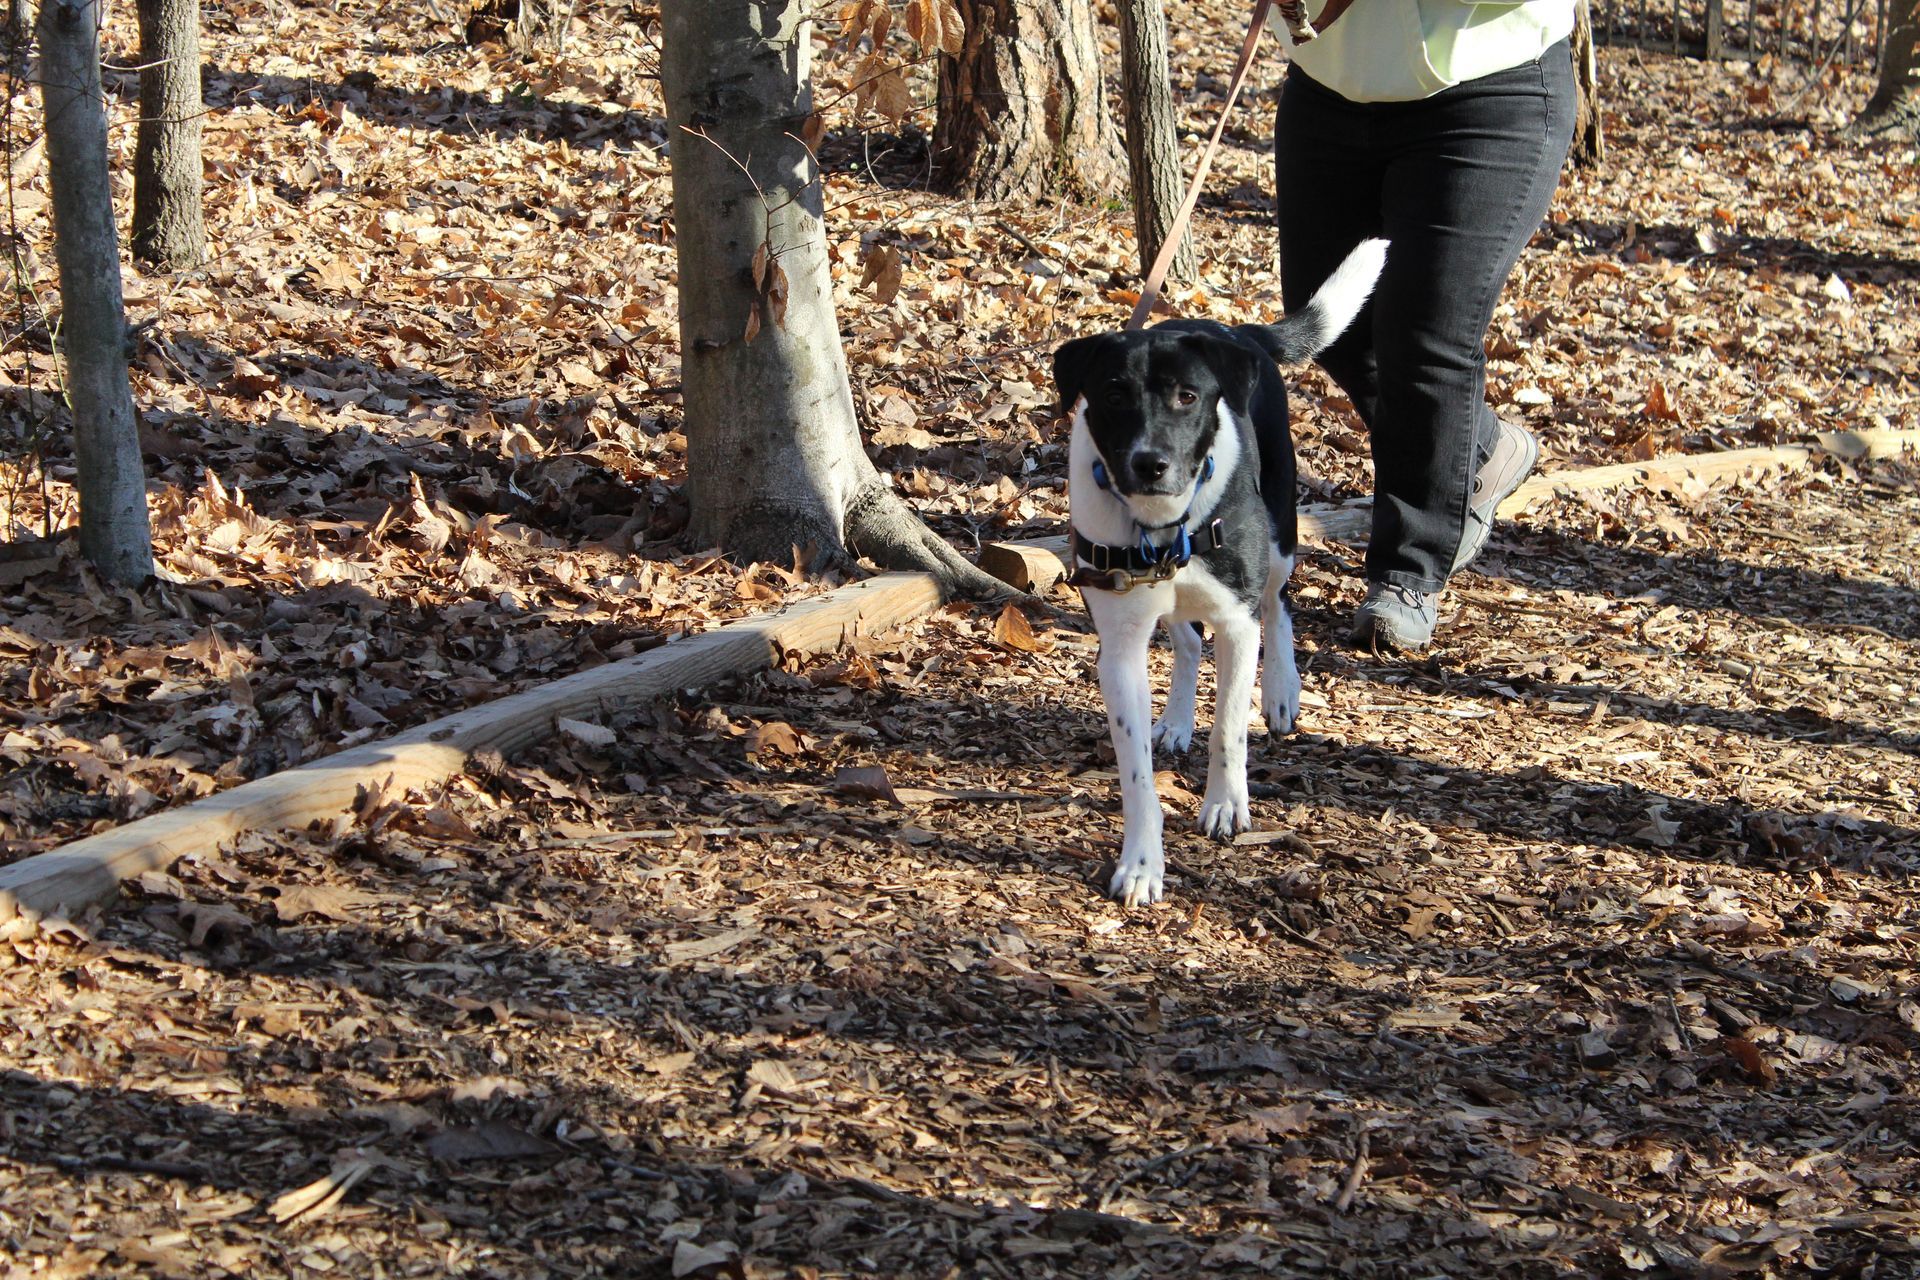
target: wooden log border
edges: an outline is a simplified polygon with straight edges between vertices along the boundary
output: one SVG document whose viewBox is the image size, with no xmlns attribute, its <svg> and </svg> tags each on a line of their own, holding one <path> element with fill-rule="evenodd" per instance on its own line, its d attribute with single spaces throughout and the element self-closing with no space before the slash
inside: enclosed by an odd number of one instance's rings
<svg viewBox="0 0 1920 1280">
<path fill-rule="evenodd" d="M 1593 492 L 1649 481 L 1711 480 L 1741 475 L 1755 469 L 1803 470 L 1826 455 L 1851 460 L 1890 456 L 1910 449 L 1920 451 L 1920 432 L 1885 429 L 1824 433 L 1811 445 L 1745 448 L 1709 454 L 1668 456 L 1646 461 L 1563 471 L 1527 480 L 1500 506 L 1498 515 L 1510 519 L 1556 493 Z M 978 560 L 984 570 L 1020 589 L 1042 593 L 1070 571 L 1068 537 L 1058 537 L 1018 543 L 987 543 Z M 1371 528 L 1371 505 L 1303 507 L 1299 514 L 1301 539 L 1308 542 L 1364 540 Z"/>
<path fill-rule="evenodd" d="M 931 574 L 891 573 L 850 585 L 779 611 L 739 621 L 439 719 L 380 742 L 358 746 L 0 867 L 0 924 L 18 917 L 71 916 L 113 897 L 120 882 L 148 870 L 165 868 L 187 853 L 213 850 L 247 831 L 303 828 L 350 812 L 360 788 L 389 782 L 398 790 L 436 786 L 459 772 L 473 753 L 490 749 L 506 756 L 551 736 L 561 717 L 594 721 L 665 694 L 771 666 L 785 651 L 830 651 L 847 639 L 884 630 L 929 613 L 941 604 L 941 592 Z"/>
<path fill-rule="evenodd" d="M 854 636 L 878 632 L 929 614 L 942 602 L 937 582 L 928 574 L 889 572 L 763 616 L 742 620 L 421 725 L 389 739 L 354 748 L 0 867 L 0 923 L 73 915 L 112 899 L 122 881 L 148 870 L 163 869 L 189 853 L 214 850 L 245 832 L 302 828 L 349 813 L 361 788 L 390 783 L 401 790 L 436 786 L 459 772 L 474 752 L 492 750 L 507 756 L 553 735 L 559 718 L 598 720 L 671 692 L 770 667 L 786 651 L 829 651 Z M 1920 433 L 1876 430 L 1823 434 L 1813 445 L 1745 449 L 1562 472 L 1527 481 L 1499 508 L 1508 518 L 1554 493 L 1595 491 L 1648 480 L 1714 479 L 1758 468 L 1803 469 L 1825 455 L 1861 460 L 1920 448 Z M 1065 538 L 987 545 L 980 564 L 1019 589 L 1044 591 L 1064 574 Z M 1301 511 L 1302 538 L 1320 541 L 1362 538 L 1371 526 L 1368 507 L 1348 506 Z"/>
</svg>

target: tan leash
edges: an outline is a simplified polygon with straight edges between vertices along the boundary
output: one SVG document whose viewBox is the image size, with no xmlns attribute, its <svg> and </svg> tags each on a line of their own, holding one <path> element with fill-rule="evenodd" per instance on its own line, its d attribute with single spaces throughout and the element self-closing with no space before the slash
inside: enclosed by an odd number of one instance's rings
<svg viewBox="0 0 1920 1280">
<path fill-rule="evenodd" d="M 1248 76 L 1269 12 L 1277 6 L 1297 44 L 1313 39 L 1317 33 L 1305 13 L 1304 0 L 1258 0 L 1217 124 L 1200 158 L 1197 170 L 1188 186 L 1174 220 L 1142 286 L 1138 303 L 1125 327 L 1130 330 L 1142 329 L 1160 295 L 1167 275 L 1189 223 L 1230 116 Z"/>
</svg>

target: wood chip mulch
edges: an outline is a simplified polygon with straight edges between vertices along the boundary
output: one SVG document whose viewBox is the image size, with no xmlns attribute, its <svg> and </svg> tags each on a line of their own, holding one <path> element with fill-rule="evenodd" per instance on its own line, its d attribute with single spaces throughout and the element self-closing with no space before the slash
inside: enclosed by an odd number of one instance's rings
<svg viewBox="0 0 1920 1280">
<path fill-rule="evenodd" d="M 1303 733 L 1254 750 L 1255 832 L 1223 847 L 1185 831 L 1203 783 L 1204 753 L 1164 762 L 1173 876 L 1167 905 L 1125 913 L 1099 894 L 1119 813 L 1085 626 L 1077 607 L 1013 619 L 968 609 L 617 722 L 575 725 L 529 760 L 483 761 L 441 795 L 368 794 L 340 830 L 254 838 L 143 877 L 108 914 L 13 929 L 0 953 L 0 1275 L 15 1276 L 1788 1276 L 1920 1275 L 1920 1165 L 1914 1063 L 1920 1045 L 1919 708 L 1920 472 L 1891 463 L 1745 482 L 1561 499 L 1504 531 L 1445 600 L 1442 644 L 1422 659 L 1353 654 L 1336 637 L 1359 592 L 1350 547 L 1307 557 L 1295 592 L 1307 693 Z"/>
</svg>

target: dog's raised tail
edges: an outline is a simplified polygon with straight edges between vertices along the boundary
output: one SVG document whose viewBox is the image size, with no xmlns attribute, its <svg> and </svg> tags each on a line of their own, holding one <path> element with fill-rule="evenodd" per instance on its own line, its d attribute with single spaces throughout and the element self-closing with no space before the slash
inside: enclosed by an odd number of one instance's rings
<svg viewBox="0 0 1920 1280">
<path fill-rule="evenodd" d="M 1369 296 L 1385 264 L 1388 240 L 1371 238 L 1360 243 L 1321 286 L 1307 306 L 1272 325 L 1239 325 L 1239 331 L 1254 339 L 1276 361 L 1285 365 L 1300 363 L 1318 354 L 1348 328 Z"/>
</svg>

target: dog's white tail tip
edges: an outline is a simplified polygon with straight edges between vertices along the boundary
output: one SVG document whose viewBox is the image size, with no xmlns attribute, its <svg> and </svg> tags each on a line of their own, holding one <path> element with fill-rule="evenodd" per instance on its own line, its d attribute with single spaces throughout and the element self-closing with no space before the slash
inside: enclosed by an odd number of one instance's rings
<svg viewBox="0 0 1920 1280">
<path fill-rule="evenodd" d="M 1316 293 L 1312 305 L 1321 306 L 1331 322 L 1332 337 L 1344 330 L 1369 296 L 1385 264 L 1389 241 L 1381 237 L 1363 241 L 1350 252 Z"/>
</svg>

